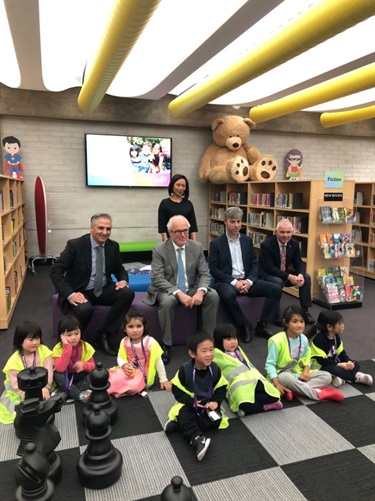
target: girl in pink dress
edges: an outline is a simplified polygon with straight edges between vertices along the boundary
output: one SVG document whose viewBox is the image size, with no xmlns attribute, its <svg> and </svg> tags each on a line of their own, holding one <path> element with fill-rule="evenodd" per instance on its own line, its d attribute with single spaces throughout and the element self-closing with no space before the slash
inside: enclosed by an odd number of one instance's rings
<svg viewBox="0 0 375 501">
<path fill-rule="evenodd" d="M 117 360 L 118 366 L 109 370 L 109 379 L 110 385 L 108 392 L 116 397 L 129 396 L 139 393 L 143 396 L 147 396 L 147 389 L 154 384 L 156 372 L 158 375 L 161 389 L 171 391 L 171 385 L 167 378 L 164 364 L 161 358 L 163 351 L 159 343 L 152 337 L 148 333 L 148 325 L 145 316 L 141 313 L 132 309 L 127 312 L 125 319 L 124 331 L 126 335 L 121 341 L 119 348 Z"/>
</svg>

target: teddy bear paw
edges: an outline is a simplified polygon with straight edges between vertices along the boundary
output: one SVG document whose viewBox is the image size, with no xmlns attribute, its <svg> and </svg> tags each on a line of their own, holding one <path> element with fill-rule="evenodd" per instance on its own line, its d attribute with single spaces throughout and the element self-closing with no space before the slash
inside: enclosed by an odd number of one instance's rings
<svg viewBox="0 0 375 501">
<path fill-rule="evenodd" d="M 250 168 L 247 159 L 241 156 L 238 156 L 226 164 L 226 169 L 228 178 L 238 183 L 247 181 L 249 177 L 250 173 Z"/>
<path fill-rule="evenodd" d="M 250 179 L 254 181 L 272 181 L 275 177 L 277 173 L 278 166 L 276 160 L 273 156 L 269 155 L 263 155 L 251 166 L 250 171 Z"/>
</svg>

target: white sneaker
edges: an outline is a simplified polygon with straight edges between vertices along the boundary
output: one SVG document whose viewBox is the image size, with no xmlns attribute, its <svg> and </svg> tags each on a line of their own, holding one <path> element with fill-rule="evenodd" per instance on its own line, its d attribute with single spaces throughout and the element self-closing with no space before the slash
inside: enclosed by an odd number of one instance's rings
<svg viewBox="0 0 375 501">
<path fill-rule="evenodd" d="M 337 376 L 334 376 L 332 380 L 332 385 L 335 387 L 339 387 L 345 384 L 346 382 L 345 380 Z"/>
<path fill-rule="evenodd" d="M 239 409 L 237 413 L 238 417 L 242 418 L 243 417 L 245 416 L 245 412 L 241 409 Z"/>
<path fill-rule="evenodd" d="M 355 382 L 358 383 L 364 384 L 370 386 L 373 384 L 373 379 L 371 375 L 360 372 L 357 372 L 357 373 L 355 377 Z"/>
</svg>

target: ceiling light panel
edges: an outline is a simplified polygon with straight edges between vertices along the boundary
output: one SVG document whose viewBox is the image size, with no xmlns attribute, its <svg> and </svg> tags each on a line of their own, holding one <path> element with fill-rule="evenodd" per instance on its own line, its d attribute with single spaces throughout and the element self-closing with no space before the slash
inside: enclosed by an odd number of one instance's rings
<svg viewBox="0 0 375 501">
<path fill-rule="evenodd" d="M 8 20 L 4 4 L 4 0 L 0 0 L 0 58 L 2 62 L 0 66 L 0 81 L 9 87 L 14 88 L 18 88 L 21 82 L 21 77 L 13 42 L 8 22 Z"/>
</svg>

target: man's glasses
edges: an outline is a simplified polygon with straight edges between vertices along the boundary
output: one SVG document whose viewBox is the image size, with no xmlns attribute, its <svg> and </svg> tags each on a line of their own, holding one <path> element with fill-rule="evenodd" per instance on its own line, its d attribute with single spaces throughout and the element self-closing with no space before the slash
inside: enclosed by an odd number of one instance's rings
<svg viewBox="0 0 375 501">
<path fill-rule="evenodd" d="M 182 236 L 180 235 L 185 234 L 189 232 L 189 229 L 184 229 L 182 230 L 169 230 L 170 233 L 174 233 L 178 235 L 178 236 Z"/>
</svg>

